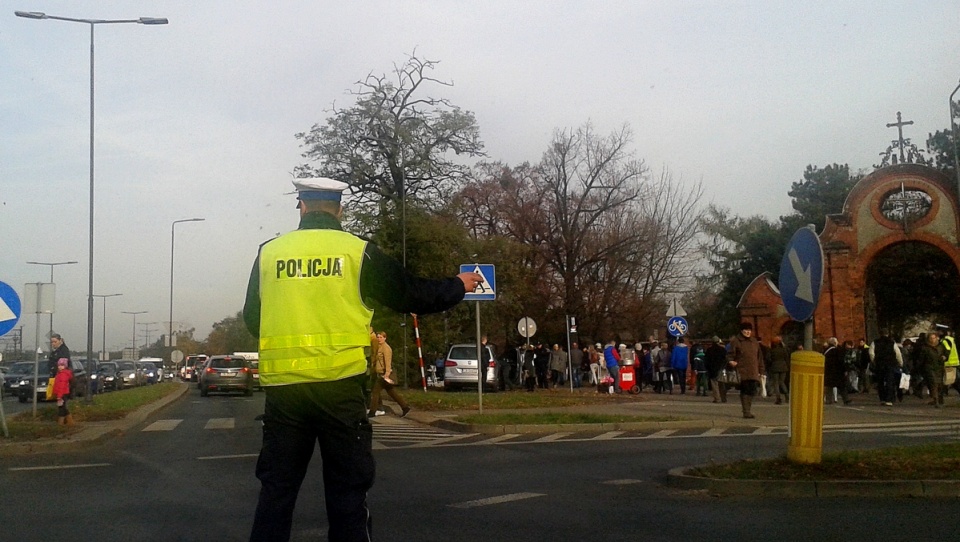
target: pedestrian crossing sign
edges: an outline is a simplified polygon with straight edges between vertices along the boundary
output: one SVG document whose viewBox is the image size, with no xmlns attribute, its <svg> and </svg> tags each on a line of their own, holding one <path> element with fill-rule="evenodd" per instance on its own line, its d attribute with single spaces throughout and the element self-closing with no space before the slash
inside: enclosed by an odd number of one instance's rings
<svg viewBox="0 0 960 542">
<path fill-rule="evenodd" d="M 496 289 L 495 266 L 491 264 L 462 264 L 460 267 L 460 273 L 467 273 L 472 272 L 480 274 L 483 278 L 483 281 L 473 292 L 465 293 L 464 300 L 471 300 L 475 301 L 488 300 L 496 300 Z"/>
</svg>

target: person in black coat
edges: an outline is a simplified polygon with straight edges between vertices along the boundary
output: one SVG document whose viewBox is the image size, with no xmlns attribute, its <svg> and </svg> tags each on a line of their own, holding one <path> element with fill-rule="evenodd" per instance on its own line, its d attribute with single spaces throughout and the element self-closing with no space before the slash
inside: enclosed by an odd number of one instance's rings
<svg viewBox="0 0 960 542">
<path fill-rule="evenodd" d="M 50 339 L 51 351 L 48 357 L 48 371 L 51 378 L 55 377 L 58 371 L 58 360 L 62 358 L 71 359 L 71 354 L 69 349 L 63 340 L 60 334 L 52 333 Z M 68 368 L 70 365 L 68 362 Z"/>
<path fill-rule="evenodd" d="M 713 336 L 711 344 L 705 351 L 705 362 L 707 369 L 708 376 L 712 389 L 714 403 L 726 402 L 726 384 L 718 381 L 721 372 L 727 365 L 726 357 L 727 353 L 718 336 Z"/>
<path fill-rule="evenodd" d="M 832 389 L 837 388 L 845 406 L 851 403 L 848 394 L 846 382 L 846 370 L 844 364 L 844 359 L 845 355 L 844 348 L 838 345 L 838 339 L 832 336 L 828 341 L 828 347 L 824 354 L 825 359 L 824 374 L 824 384 L 827 404 L 833 404 L 835 401 L 833 395 Z"/>
</svg>

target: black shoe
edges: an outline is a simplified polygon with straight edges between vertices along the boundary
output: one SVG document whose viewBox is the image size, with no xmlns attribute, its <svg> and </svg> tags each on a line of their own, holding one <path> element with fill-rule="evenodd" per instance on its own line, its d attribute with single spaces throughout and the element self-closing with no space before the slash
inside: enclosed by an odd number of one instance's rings
<svg viewBox="0 0 960 542">
<path fill-rule="evenodd" d="M 403 407 L 402 410 L 400 417 L 405 417 L 410 411 L 411 410 L 409 406 L 407 407 Z"/>
</svg>

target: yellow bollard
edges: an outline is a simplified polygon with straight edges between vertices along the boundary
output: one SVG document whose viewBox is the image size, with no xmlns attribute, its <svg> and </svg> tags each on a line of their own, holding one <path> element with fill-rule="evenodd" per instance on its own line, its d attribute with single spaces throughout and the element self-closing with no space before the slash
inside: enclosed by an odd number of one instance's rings
<svg viewBox="0 0 960 542">
<path fill-rule="evenodd" d="M 822 457 L 824 370 L 825 359 L 822 354 L 810 351 L 798 351 L 791 354 L 790 377 L 790 416 L 791 430 L 786 458 L 795 463 L 820 464 Z"/>
</svg>

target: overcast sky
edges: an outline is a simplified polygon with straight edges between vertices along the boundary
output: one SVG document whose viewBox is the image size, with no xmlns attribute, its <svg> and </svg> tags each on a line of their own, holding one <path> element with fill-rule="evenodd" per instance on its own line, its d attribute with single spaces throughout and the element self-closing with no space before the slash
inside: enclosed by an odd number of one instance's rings
<svg viewBox="0 0 960 542">
<path fill-rule="evenodd" d="M 139 342 L 148 328 L 153 340 L 166 328 L 169 306 L 171 223 L 199 216 L 206 221 L 176 226 L 175 319 L 205 337 L 213 323 L 240 310 L 250 266 L 259 243 L 298 224 L 289 180 L 302 152 L 294 135 L 327 118 L 329 106 L 353 103 L 347 91 L 369 73 L 385 73 L 411 53 L 441 62 L 432 75 L 455 85 L 425 89 L 475 113 L 489 157 L 512 164 L 539 160 L 555 129 L 591 123 L 602 134 L 628 123 L 635 132 L 634 152 L 656 171 L 666 168 L 683 181 L 703 181 L 708 199 L 743 215 L 760 214 L 773 218 L 790 211 L 787 190 L 809 164 L 849 163 L 853 170 L 872 167 L 897 131 L 884 127 L 900 112 L 915 123 L 904 134 L 922 147 L 928 133 L 949 127 L 948 97 L 960 79 L 960 4 L 957 0 L 891 1 L 648 1 L 616 2 L 446 1 L 368 2 L 162 1 L 150 2 L 17 0 L 3 3 L 0 30 L 0 278 L 23 295 L 24 283 L 49 281 L 50 267 L 24 263 L 76 260 L 79 264 L 56 267 L 57 299 L 55 327 L 75 351 L 85 351 L 89 201 L 89 25 L 14 17 L 14 9 L 68 17 L 104 19 L 169 18 L 168 26 L 97 25 L 95 38 L 96 88 L 95 294 L 123 293 L 107 301 L 107 346 L 113 350 L 132 344 L 133 319 L 120 311 L 150 311 L 137 317 Z M 36 318 L 32 314 L 22 317 L 26 345 L 32 349 Z M 95 304 L 95 350 L 101 349 L 102 300 Z"/>
</svg>

